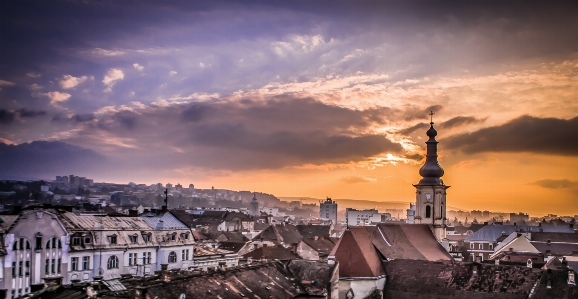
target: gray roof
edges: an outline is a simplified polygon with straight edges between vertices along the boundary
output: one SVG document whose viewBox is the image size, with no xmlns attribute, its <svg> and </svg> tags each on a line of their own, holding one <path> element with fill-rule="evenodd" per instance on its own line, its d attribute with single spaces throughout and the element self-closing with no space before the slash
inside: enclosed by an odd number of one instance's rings
<svg viewBox="0 0 578 299">
<path fill-rule="evenodd" d="M 154 230 L 162 230 L 183 229 L 188 229 L 188 226 L 182 222 L 170 212 L 160 213 L 162 214 L 158 214 L 151 212 L 147 212 L 149 213 L 144 213 L 138 216 L 151 226 Z"/>
<path fill-rule="evenodd" d="M 567 226 L 544 226 L 540 227 L 534 226 L 526 226 L 504 225 L 488 225 L 483 227 L 477 231 L 473 234 L 467 237 L 464 241 L 479 241 L 494 242 L 505 233 L 507 235 L 508 235 L 517 230 L 524 232 L 539 232 L 540 228 L 545 232 L 573 233 L 574 233 L 574 229 Z"/>
</svg>

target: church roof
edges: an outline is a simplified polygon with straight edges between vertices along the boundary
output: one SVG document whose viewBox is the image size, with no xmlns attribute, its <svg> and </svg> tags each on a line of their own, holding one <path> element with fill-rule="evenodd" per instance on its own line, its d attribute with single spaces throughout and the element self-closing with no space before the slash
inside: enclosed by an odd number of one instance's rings
<svg viewBox="0 0 578 299">
<path fill-rule="evenodd" d="M 368 227 L 361 226 L 357 227 L 351 227 L 345 231 L 329 255 L 334 256 L 335 260 L 339 262 L 339 276 L 348 278 L 361 277 L 380 277 L 385 275 L 385 271 L 382 265 L 382 262 L 371 240 L 371 235 L 373 227 Z"/>
<path fill-rule="evenodd" d="M 437 240 L 434 236 L 429 226 L 425 224 L 389 224 L 383 223 L 377 225 L 371 236 L 374 244 L 383 256 L 388 259 L 401 259 L 424 260 L 434 261 L 443 260 L 453 260 L 449 254 Z"/>
</svg>

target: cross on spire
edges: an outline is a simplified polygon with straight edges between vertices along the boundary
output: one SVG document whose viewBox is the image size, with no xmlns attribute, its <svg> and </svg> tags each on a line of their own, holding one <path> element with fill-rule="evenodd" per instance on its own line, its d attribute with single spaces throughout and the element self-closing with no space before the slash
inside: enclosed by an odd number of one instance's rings
<svg viewBox="0 0 578 299">
<path fill-rule="evenodd" d="M 436 114 L 432 111 L 431 110 L 429 116 L 430 114 L 430 123 L 434 124 L 433 123 L 433 115 Z"/>
</svg>

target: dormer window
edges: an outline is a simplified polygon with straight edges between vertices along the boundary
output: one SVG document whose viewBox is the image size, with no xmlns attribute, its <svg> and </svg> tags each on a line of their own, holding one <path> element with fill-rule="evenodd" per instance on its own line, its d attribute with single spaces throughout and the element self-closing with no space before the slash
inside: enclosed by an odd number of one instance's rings
<svg viewBox="0 0 578 299">
<path fill-rule="evenodd" d="M 108 236 L 109 242 L 111 244 L 117 244 L 117 235 L 115 234 L 111 235 Z"/>
<path fill-rule="evenodd" d="M 172 241 L 176 241 L 176 237 L 177 233 L 175 232 L 173 232 L 170 236 L 170 240 Z"/>
<path fill-rule="evenodd" d="M 148 232 L 149 233 L 142 233 L 142 237 L 144 242 L 151 242 L 152 238 L 152 233 Z"/>
<path fill-rule="evenodd" d="M 89 236 L 85 236 L 84 239 L 84 244 L 90 244 L 91 242 L 91 237 Z"/>
<path fill-rule="evenodd" d="M 131 235 L 130 234 L 129 239 L 132 244 L 136 244 L 138 241 L 138 235 L 136 234 L 132 234 L 134 235 Z"/>
<path fill-rule="evenodd" d="M 72 245 L 75 246 L 80 246 L 81 244 L 81 238 L 79 237 L 73 237 L 72 240 Z"/>
</svg>

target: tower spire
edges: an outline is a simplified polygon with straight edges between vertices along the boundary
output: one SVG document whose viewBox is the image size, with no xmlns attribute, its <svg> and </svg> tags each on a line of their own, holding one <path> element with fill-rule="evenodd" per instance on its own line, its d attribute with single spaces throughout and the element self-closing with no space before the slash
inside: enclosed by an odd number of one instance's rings
<svg viewBox="0 0 578 299">
<path fill-rule="evenodd" d="M 430 128 L 425 134 L 430 138 L 426 142 L 427 147 L 426 154 L 426 160 L 424 164 L 420 169 L 419 172 L 422 177 L 418 185 L 444 185 L 443 181 L 441 178 L 444 174 L 444 170 L 440 165 L 438 161 L 437 147 L 438 141 L 434 138 L 437 136 L 437 132 L 434 126 L 433 118 L 434 112 L 430 111 Z"/>
</svg>

